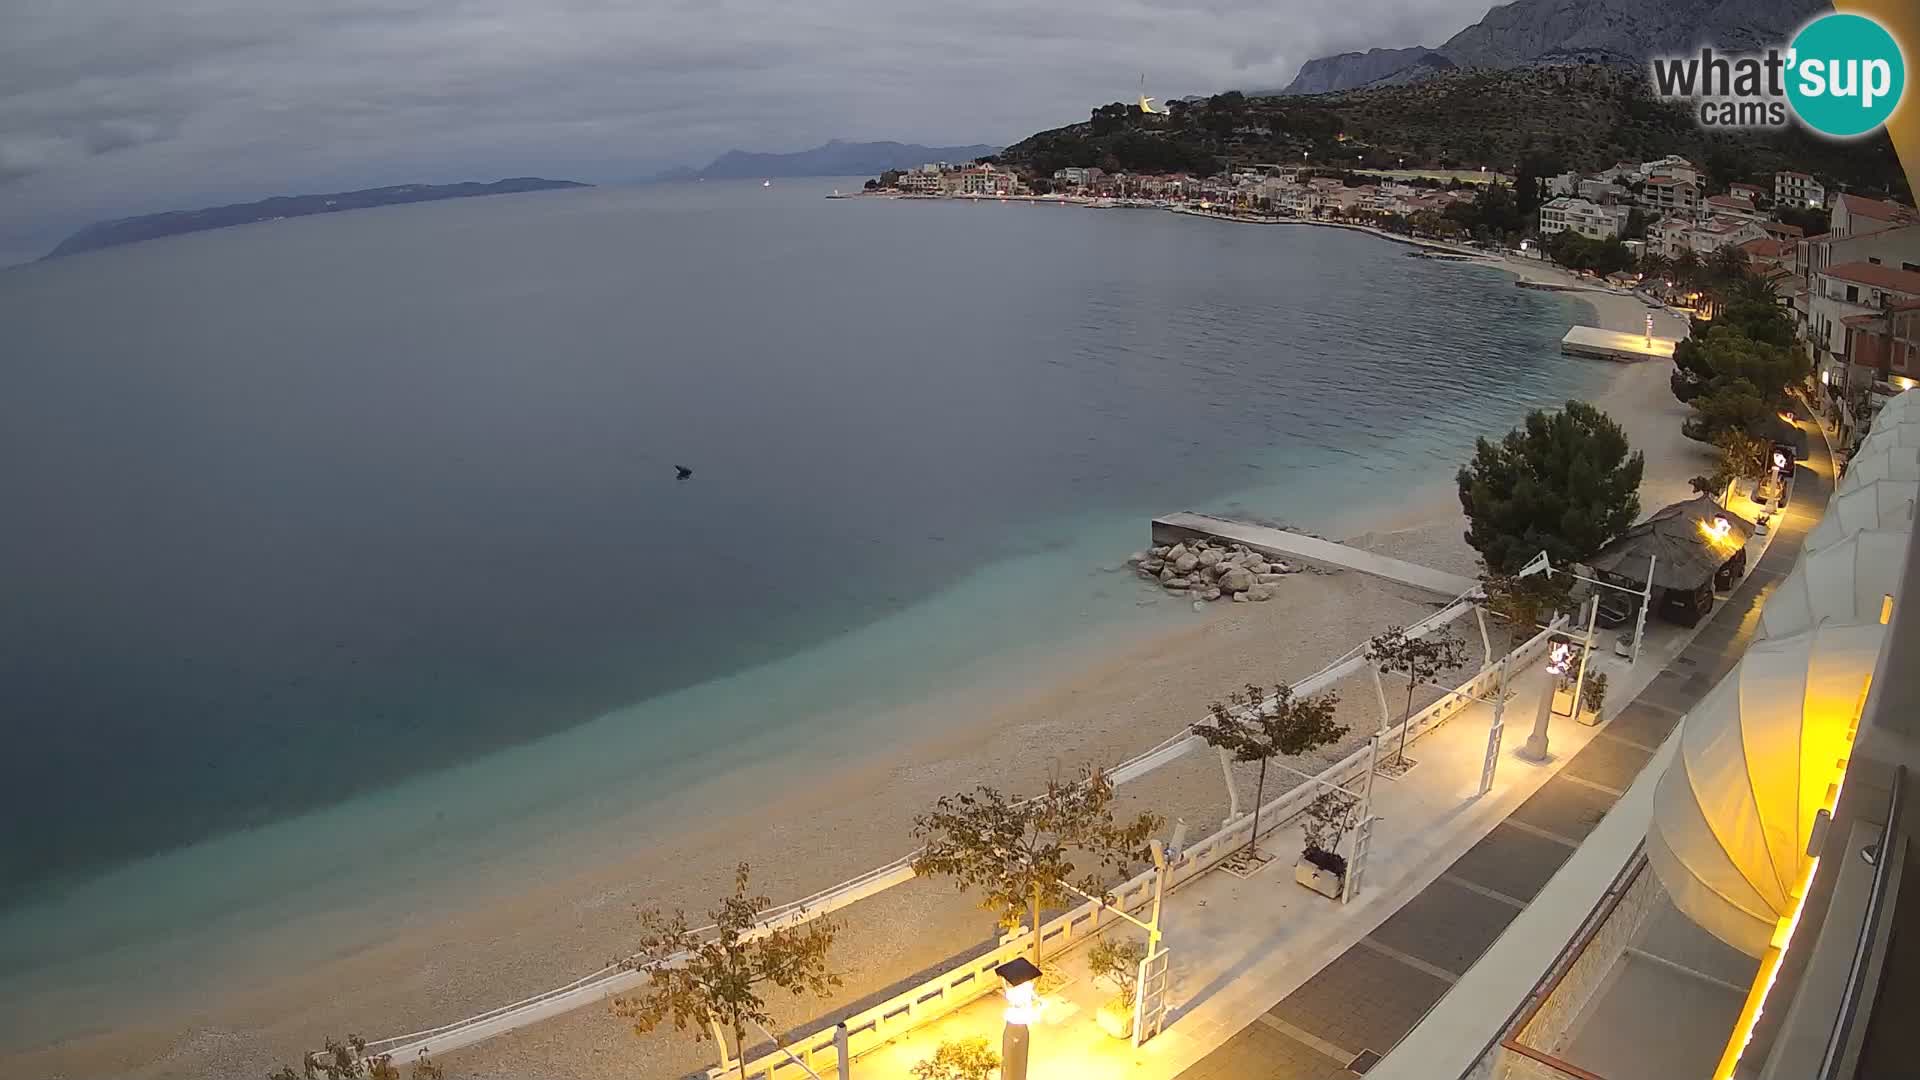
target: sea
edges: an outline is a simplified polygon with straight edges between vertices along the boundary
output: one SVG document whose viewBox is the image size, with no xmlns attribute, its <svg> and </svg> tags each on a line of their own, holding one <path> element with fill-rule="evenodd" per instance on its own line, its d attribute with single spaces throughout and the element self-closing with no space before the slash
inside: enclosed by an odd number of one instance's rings
<svg viewBox="0 0 1920 1080">
<path fill-rule="evenodd" d="M 1558 338 L 1585 306 L 1483 267 L 1409 257 L 1407 247 L 1344 229 L 1233 224 L 1155 210 L 821 197 L 855 179 L 601 187 L 374 209 L 185 235 L 0 271 L 0 577 L 0 819 L 0 995 L 36 991 L 78 971 L 102 982 L 147 971 L 191 930 L 241 933 L 302 912 L 483 874 L 491 858 L 646 808 L 732 766 L 902 737 L 864 718 L 1094 631 L 1204 618 L 1111 569 L 1147 542 L 1150 517 L 1181 508 L 1231 513 L 1336 535 L 1451 476 L 1480 436 L 1504 433 L 1526 410 L 1597 392 L 1608 372 L 1558 354 Z"/>
</svg>

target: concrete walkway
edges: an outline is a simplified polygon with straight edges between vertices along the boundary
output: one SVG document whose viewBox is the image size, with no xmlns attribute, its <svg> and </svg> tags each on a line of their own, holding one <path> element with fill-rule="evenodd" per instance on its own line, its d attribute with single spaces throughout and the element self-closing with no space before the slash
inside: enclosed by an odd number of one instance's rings
<svg viewBox="0 0 1920 1080">
<path fill-rule="evenodd" d="M 1806 535 L 1822 517 L 1833 485 L 1833 464 L 1824 440 L 1814 439 L 1767 551 L 1691 640 L 1548 781 L 1403 907 L 1295 989 L 1281 988 L 1278 1002 L 1182 1076 L 1182 1080 L 1269 1080 L 1344 1077 L 1376 1071 L 1380 1077 L 1441 1077 L 1433 1061 L 1386 1057 L 1491 946 L 1630 786 L 1689 709 L 1738 662 L 1757 626 L 1761 604 L 1798 558 Z"/>
<path fill-rule="evenodd" d="M 1594 740 L 1596 729 L 1556 718 L 1552 739 L 1560 758 L 1541 766 L 1514 756 L 1549 679 L 1538 666 L 1514 678 L 1505 751 L 1491 793 L 1476 798 L 1492 707 L 1475 703 L 1409 746 L 1416 767 L 1398 779 L 1378 779 L 1373 800 L 1378 822 L 1363 891 L 1352 904 L 1340 905 L 1296 884 L 1292 868 L 1302 842 L 1297 824 L 1278 829 L 1261 838 L 1262 851 L 1278 856 L 1245 878 L 1220 869 L 1187 883 L 1168 898 L 1163 924 L 1171 954 L 1170 1014 L 1164 1032 L 1139 1050 L 1101 1030 L 1095 1014 L 1116 992 L 1088 975 L 1083 947 L 1043 961 L 1043 967 L 1066 982 L 1047 991 L 1041 1022 L 1033 1030 L 1030 1076 L 1096 1080 L 1170 1080 L 1177 1076 L 1317 1075 L 1300 1069 L 1333 1060 L 1339 1052 L 1367 1045 L 1362 1035 L 1309 1019 L 1267 1017 L 1276 995 L 1288 993 L 1360 943 L 1372 966 L 1354 972 L 1358 997 L 1336 1006 L 1344 1014 L 1374 1015 L 1368 1010 L 1395 1007 L 1395 986 L 1368 984 L 1376 976 L 1396 983 L 1422 979 L 1438 993 L 1446 988 L 1457 960 L 1415 961 L 1416 976 L 1404 977 L 1395 967 L 1413 943 L 1369 932 L 1417 897 L 1509 814 L 1547 786 L 1572 753 Z M 979 1036 L 999 1047 L 1004 1002 L 995 994 L 862 1057 L 853 1071 L 860 1080 L 903 1080 L 944 1041 Z M 1288 1072 L 1205 1071 L 1230 1060 L 1213 1052 L 1224 1043 L 1230 1055 L 1260 1039 L 1262 1069 L 1282 1063 L 1264 1053 L 1288 1039 Z M 1415 1014 L 1378 1014 L 1383 1025 L 1412 1024 Z M 1105 932 L 1140 939 L 1140 932 L 1123 924 Z"/>
<path fill-rule="evenodd" d="M 1152 540 L 1157 546 L 1200 536 L 1240 544 L 1263 554 L 1332 568 L 1347 569 L 1441 594 L 1450 598 L 1459 596 L 1479 585 L 1475 580 L 1280 528 L 1247 523 L 1191 512 L 1182 512 L 1153 519 Z"/>
</svg>

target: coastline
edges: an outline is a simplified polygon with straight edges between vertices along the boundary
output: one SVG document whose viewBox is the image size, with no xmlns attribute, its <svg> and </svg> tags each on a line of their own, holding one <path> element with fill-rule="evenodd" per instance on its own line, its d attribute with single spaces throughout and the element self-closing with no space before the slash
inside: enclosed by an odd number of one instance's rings
<svg viewBox="0 0 1920 1080">
<path fill-rule="evenodd" d="M 1119 760 L 1198 717 L 1205 704 L 1245 682 L 1249 671 L 1274 680 L 1297 678 L 1388 622 L 1408 622 L 1431 609 L 1431 598 L 1350 575 L 1306 575 L 1291 578 L 1275 603 L 1229 606 L 1158 629 L 1096 636 L 1062 645 L 1005 682 L 985 683 L 893 711 L 887 726 L 916 734 L 828 768 L 805 763 L 805 784 L 778 761 L 733 770 L 681 799 L 673 829 L 647 832 L 648 820 L 616 821 L 607 831 L 632 828 L 629 845 L 590 853 L 597 861 L 569 875 L 529 876 L 499 897 L 444 896 L 444 906 L 413 914 L 382 941 L 342 946 L 356 940 L 347 917 L 318 916 L 277 930 L 278 940 L 226 960 L 252 976 L 225 995 L 2 1062 L 1 1072 L 35 1076 L 258 1074 L 308 1048 L 323 1034 L 359 1031 L 371 1036 L 441 1022 L 565 981 L 617 954 L 638 902 L 702 911 L 737 857 L 756 865 L 755 889 L 781 900 L 858 873 L 907 849 L 906 820 L 932 798 L 989 776 L 1013 791 L 1032 787 L 1056 765 Z M 449 1061 L 456 1075 L 644 1075 L 687 1069 L 705 1059 L 672 1034 L 640 1042 L 596 1009 L 585 1010 L 462 1053 Z M 857 971 L 849 959 L 849 985 L 885 986 L 984 940 L 989 921 L 945 884 L 905 886 L 851 911 L 845 940 L 859 940 Z M 1453 570 L 1472 558 L 1460 540 L 1457 508 L 1445 482 L 1377 511 L 1360 544 Z M 1197 756 L 1125 790 L 1125 797 L 1172 808 L 1202 829 L 1221 807 L 1216 765 Z M 1625 366 L 1611 380 L 1599 403 L 1624 422 L 1621 408 L 1662 399 L 1669 409 L 1637 419 L 1651 436 L 1663 425 L 1680 445 L 1649 452 L 1648 489 L 1655 488 L 1655 465 L 1688 448 L 1658 365 Z M 1611 294 L 1578 297 L 1603 317 L 1641 317 L 1639 302 Z M 826 1003 L 782 1004 L 782 1020 L 800 1020 Z M 32 1003 L 35 1008 L 84 1010 L 83 997 Z M 760 798 L 777 776 L 786 793 L 772 800 Z"/>
</svg>

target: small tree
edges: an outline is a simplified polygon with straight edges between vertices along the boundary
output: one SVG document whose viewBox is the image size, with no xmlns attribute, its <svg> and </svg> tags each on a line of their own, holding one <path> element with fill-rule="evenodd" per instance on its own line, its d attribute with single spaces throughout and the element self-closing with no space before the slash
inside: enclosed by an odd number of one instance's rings
<svg viewBox="0 0 1920 1080">
<path fill-rule="evenodd" d="M 1712 473 L 1691 478 L 1689 484 L 1696 493 L 1710 496 L 1721 502 L 1736 480 L 1760 478 L 1766 474 L 1768 453 L 1771 448 L 1768 442 L 1737 429 L 1721 431 L 1713 440 L 1719 462 Z"/>
<path fill-rule="evenodd" d="M 985 1038 L 972 1037 L 963 1039 L 941 1042 L 933 1057 L 916 1064 L 911 1070 L 916 1080 L 990 1080 L 1001 1064 L 1000 1056 L 993 1051 Z"/>
<path fill-rule="evenodd" d="M 1088 950 L 1087 961 L 1091 974 L 1096 978 L 1106 977 L 1116 983 L 1119 989 L 1119 1000 L 1127 1007 L 1132 1008 L 1138 983 L 1139 967 L 1146 954 L 1144 945 L 1136 939 L 1103 937 Z"/>
<path fill-rule="evenodd" d="M 390 1055 L 382 1054 L 369 1056 L 367 1039 L 350 1033 L 343 1041 L 328 1036 L 323 1041 L 323 1051 L 306 1056 L 301 1071 L 285 1066 L 269 1074 L 266 1080 L 401 1080 L 402 1072 L 392 1063 Z M 444 1080 L 444 1070 L 422 1054 L 405 1074 L 411 1080 Z"/>
<path fill-rule="evenodd" d="M 1303 857 L 1320 868 L 1338 874 L 1345 873 L 1346 859 L 1337 853 L 1341 841 L 1352 826 L 1352 816 L 1358 804 L 1358 798 L 1342 789 L 1328 789 L 1317 796 L 1302 815 Z"/>
<path fill-rule="evenodd" d="M 1523 577 L 1495 573 L 1489 570 L 1482 573 L 1480 579 L 1486 607 L 1508 620 L 1508 648 L 1513 647 L 1560 614 L 1572 611 L 1575 605 L 1570 592 L 1570 581 L 1564 582 L 1544 573 Z"/>
<path fill-rule="evenodd" d="M 1162 824 L 1158 816 L 1145 812 L 1124 826 L 1113 819 L 1114 784 L 1098 769 L 1088 769 L 1076 780 L 1049 779 L 1045 793 L 1027 800 L 1013 800 L 990 786 L 940 798 L 933 811 L 916 816 L 912 834 L 925 843 L 911 865 L 917 875 L 952 875 L 961 889 L 978 888 L 983 909 L 995 912 L 1004 928 L 1016 928 L 1025 912 L 1032 917 L 1032 960 L 1040 961 L 1040 914 L 1044 906 L 1063 903 L 1072 895 L 1066 885 L 1076 872 L 1075 849 L 1093 856 L 1104 871 L 1149 860 L 1148 840 Z M 1105 893 L 1099 873 L 1089 873 L 1080 881 L 1081 890 L 1092 895 Z"/>
<path fill-rule="evenodd" d="M 733 1035 L 736 1066 L 744 1080 L 747 1026 L 774 1023 L 761 992 L 768 985 L 795 994 L 823 994 L 841 985 L 841 978 L 827 968 L 826 957 L 839 927 L 825 918 L 773 929 L 763 928 L 761 917 L 772 901 L 748 894 L 749 864 L 737 866 L 734 892 L 709 914 L 715 925 L 710 931 L 693 930 L 681 910 L 668 916 L 654 908 L 640 913 L 641 935 L 636 955 L 622 962 L 628 967 L 647 970 L 649 980 L 637 993 L 613 999 L 613 1014 L 632 1021 L 635 1034 L 649 1034 L 670 1017 L 676 1030 L 693 1032 L 696 1043 L 708 1037 L 707 1024 Z"/>
<path fill-rule="evenodd" d="M 1259 764 L 1252 832 L 1247 845 L 1248 854 L 1257 857 L 1257 838 L 1268 763 L 1276 754 L 1292 757 L 1340 740 L 1348 731 L 1347 727 L 1334 722 L 1339 697 L 1331 692 L 1298 699 L 1289 685 L 1276 685 L 1270 702 L 1261 687 L 1249 683 L 1244 691 L 1230 695 L 1228 703 L 1213 702 L 1209 707 L 1211 721 L 1195 725 L 1194 732 L 1210 745 L 1228 751 L 1236 761 Z"/>
<path fill-rule="evenodd" d="M 1467 643 L 1447 629 L 1438 629 L 1418 637 L 1409 635 L 1403 627 L 1391 626 L 1386 630 L 1370 639 L 1365 656 L 1380 672 L 1400 675 L 1407 680 L 1407 691 L 1400 738 L 1394 760 L 1396 764 L 1403 762 L 1412 702 L 1416 688 L 1458 668 L 1467 661 Z"/>
<path fill-rule="evenodd" d="M 1630 448 L 1623 431 L 1604 412 L 1585 402 L 1569 401 L 1562 412 L 1530 412 L 1523 427 L 1512 430 L 1499 443 L 1478 439 L 1474 459 L 1457 473 L 1457 489 L 1469 525 L 1465 541 L 1481 554 L 1490 571 L 1512 574 L 1543 549 L 1557 565 L 1584 561 L 1631 525 L 1639 513 L 1638 490 L 1644 469 L 1644 456 Z"/>
</svg>

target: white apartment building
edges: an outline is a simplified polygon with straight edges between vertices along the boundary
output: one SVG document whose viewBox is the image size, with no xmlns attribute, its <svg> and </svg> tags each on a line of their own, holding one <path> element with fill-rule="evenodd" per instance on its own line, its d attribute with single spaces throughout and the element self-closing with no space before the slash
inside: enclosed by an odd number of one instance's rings
<svg viewBox="0 0 1920 1080">
<path fill-rule="evenodd" d="M 1657 213 L 1678 214 L 1692 218 L 1701 206 L 1699 189 L 1692 180 L 1670 175 L 1656 175 L 1645 181 L 1639 200 Z"/>
<path fill-rule="evenodd" d="M 1545 235 L 1571 230 L 1583 236 L 1595 239 L 1617 238 L 1624 226 L 1627 213 L 1626 207 L 1604 206 L 1579 198 L 1562 196 L 1545 202 L 1540 209 L 1540 232 Z"/>
<path fill-rule="evenodd" d="M 1777 204 L 1820 208 L 1826 204 L 1827 194 L 1825 187 L 1811 175 L 1792 171 L 1778 171 L 1774 177 L 1774 197 Z"/>
<path fill-rule="evenodd" d="M 1697 168 L 1686 158 L 1676 155 L 1670 155 L 1655 160 L 1644 162 L 1639 167 L 1640 175 L 1651 178 L 1666 176 L 1681 180 L 1697 187 L 1702 182 Z"/>
</svg>

